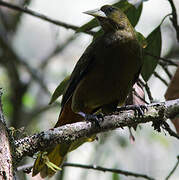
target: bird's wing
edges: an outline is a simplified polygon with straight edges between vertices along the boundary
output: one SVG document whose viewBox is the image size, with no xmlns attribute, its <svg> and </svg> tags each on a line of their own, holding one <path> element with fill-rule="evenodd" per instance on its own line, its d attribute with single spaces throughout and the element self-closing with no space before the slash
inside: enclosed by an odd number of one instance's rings
<svg viewBox="0 0 179 180">
<path fill-rule="evenodd" d="M 76 87 L 80 81 L 84 76 L 93 66 L 95 59 L 95 52 L 96 46 L 100 45 L 101 42 L 100 41 L 101 38 L 97 38 L 99 39 L 94 39 L 96 40 L 92 42 L 85 51 L 77 63 L 72 73 L 68 84 L 62 99 L 62 104 L 61 102 L 62 108 L 63 108 L 65 104 L 72 95 Z"/>
</svg>

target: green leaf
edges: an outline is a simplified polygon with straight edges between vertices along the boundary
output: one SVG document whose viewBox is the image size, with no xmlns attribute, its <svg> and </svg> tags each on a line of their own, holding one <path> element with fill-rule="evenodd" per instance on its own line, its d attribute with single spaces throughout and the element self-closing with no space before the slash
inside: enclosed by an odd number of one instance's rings
<svg viewBox="0 0 179 180">
<path fill-rule="evenodd" d="M 135 31 L 137 39 L 142 48 L 146 48 L 147 46 L 147 41 L 145 37 L 139 32 Z"/>
<path fill-rule="evenodd" d="M 142 2 L 138 8 L 137 8 L 131 4 L 129 3 L 127 2 L 129 1 L 121 1 L 113 5 L 121 9 L 127 16 L 132 26 L 135 27 L 138 22 L 141 15 L 142 10 L 143 6 L 143 4 Z"/>
<path fill-rule="evenodd" d="M 158 61 L 155 56 L 160 57 L 161 49 L 162 40 L 161 39 L 161 33 L 160 26 L 157 27 L 157 28 L 152 31 L 146 39 L 147 41 L 147 46 L 144 51 L 144 63 L 142 69 L 142 75 L 143 79 L 147 82 L 151 76 L 155 69 L 158 63 Z M 152 55 L 154 56 L 151 56 Z"/>
<path fill-rule="evenodd" d="M 138 8 L 134 8 L 136 7 L 131 4 L 127 2 L 129 1 L 122 1 L 118 2 L 112 5 L 115 6 L 121 9 L 127 16 L 133 27 L 136 25 L 140 17 L 142 10 L 142 6 L 143 8 L 142 2 Z M 79 28 L 77 31 L 77 32 L 81 32 L 90 30 L 100 25 L 98 23 L 95 17 L 94 19 L 93 19 Z"/>
<path fill-rule="evenodd" d="M 134 6 L 127 1 L 125 0 L 121 0 L 123 1 L 120 1 L 112 5 L 119 8 L 125 13 L 133 6 L 135 8 Z"/>
<path fill-rule="evenodd" d="M 56 99 L 62 95 L 63 95 L 65 89 L 69 81 L 70 77 L 71 76 L 67 76 L 58 86 L 55 90 L 53 94 L 49 103 L 50 104 L 52 104 L 55 100 L 56 102 Z"/>
<path fill-rule="evenodd" d="M 120 176 L 116 173 L 113 173 L 112 176 L 112 180 L 120 180 Z"/>
<path fill-rule="evenodd" d="M 98 26 L 99 26 L 99 25 L 96 18 L 93 18 L 92 20 L 85 24 L 80 27 L 76 32 L 79 33 L 77 32 L 82 32 L 90 30 Z"/>
</svg>

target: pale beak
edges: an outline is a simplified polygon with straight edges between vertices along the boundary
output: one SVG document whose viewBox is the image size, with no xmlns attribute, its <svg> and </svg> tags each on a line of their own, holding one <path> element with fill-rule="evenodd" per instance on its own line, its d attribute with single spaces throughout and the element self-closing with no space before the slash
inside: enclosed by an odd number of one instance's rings
<svg viewBox="0 0 179 180">
<path fill-rule="evenodd" d="M 106 14 L 102 11 L 99 9 L 94 9 L 96 10 L 92 10 L 84 12 L 83 13 L 94 16 L 95 17 L 99 17 L 106 18 Z"/>
</svg>

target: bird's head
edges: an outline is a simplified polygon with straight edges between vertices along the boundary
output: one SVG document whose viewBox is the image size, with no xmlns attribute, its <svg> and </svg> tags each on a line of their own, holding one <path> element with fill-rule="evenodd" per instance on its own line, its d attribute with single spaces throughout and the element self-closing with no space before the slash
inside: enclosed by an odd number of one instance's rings
<svg viewBox="0 0 179 180">
<path fill-rule="evenodd" d="M 99 22 L 105 32 L 111 31 L 122 30 L 127 29 L 130 24 L 126 15 L 119 9 L 113 6 L 109 5 L 105 5 L 98 9 L 97 9 L 89 11 L 83 12 L 86 14 L 91 15 L 98 19 Z"/>
</svg>

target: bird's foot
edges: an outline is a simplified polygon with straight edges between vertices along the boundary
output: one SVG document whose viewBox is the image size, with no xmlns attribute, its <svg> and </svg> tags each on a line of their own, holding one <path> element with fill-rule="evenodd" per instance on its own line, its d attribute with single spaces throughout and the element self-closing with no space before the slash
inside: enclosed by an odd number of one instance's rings
<svg viewBox="0 0 179 180">
<path fill-rule="evenodd" d="M 146 106 L 147 105 L 130 105 L 128 106 L 123 107 L 119 108 L 118 107 L 118 111 L 131 110 L 133 110 L 135 114 L 135 115 L 140 117 L 144 115 L 146 109 L 147 110 L 148 110 Z"/>
<path fill-rule="evenodd" d="M 100 112 L 100 114 L 88 114 L 81 112 L 77 113 L 82 116 L 83 118 L 84 116 L 85 121 L 90 122 L 94 122 L 99 128 L 100 126 L 100 122 L 104 120 L 103 116 Z"/>
<path fill-rule="evenodd" d="M 147 111 L 148 110 L 146 106 L 144 105 L 135 105 L 133 110 L 134 110 L 135 115 L 140 117 L 144 116 L 145 111 Z"/>
</svg>

